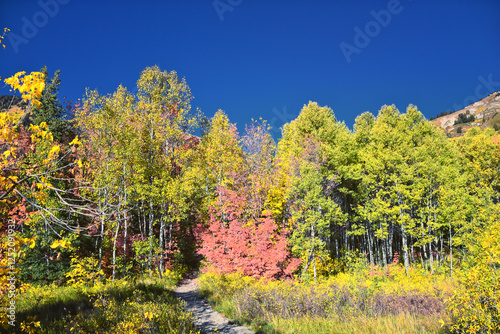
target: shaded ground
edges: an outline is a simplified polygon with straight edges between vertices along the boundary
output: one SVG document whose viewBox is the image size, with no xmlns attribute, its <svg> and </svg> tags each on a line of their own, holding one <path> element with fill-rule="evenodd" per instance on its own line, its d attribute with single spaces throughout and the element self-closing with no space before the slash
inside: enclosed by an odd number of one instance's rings
<svg viewBox="0 0 500 334">
<path fill-rule="evenodd" d="M 197 272 L 195 272 L 182 281 L 178 287 L 176 287 L 175 292 L 178 297 L 186 302 L 186 310 L 193 312 L 195 319 L 195 325 L 205 334 L 215 333 L 230 334 L 255 334 L 255 332 L 249 330 L 248 328 L 231 323 L 228 319 L 224 318 L 221 314 L 213 310 L 207 300 L 198 295 Z"/>
</svg>

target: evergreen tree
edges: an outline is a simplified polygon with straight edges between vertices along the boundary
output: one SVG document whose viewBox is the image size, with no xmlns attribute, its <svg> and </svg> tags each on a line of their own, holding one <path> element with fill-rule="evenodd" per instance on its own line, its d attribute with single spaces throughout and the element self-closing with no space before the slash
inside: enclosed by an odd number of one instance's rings
<svg viewBox="0 0 500 334">
<path fill-rule="evenodd" d="M 56 71 L 50 80 L 47 74 L 47 67 L 45 66 L 40 70 L 45 76 L 45 88 L 40 99 L 41 105 L 39 106 L 33 106 L 31 113 L 31 117 L 25 119 L 24 124 L 25 126 L 29 126 L 30 124 L 37 125 L 41 124 L 42 122 L 46 122 L 56 142 L 60 142 L 65 138 L 72 137 L 70 135 L 72 131 L 71 127 L 65 117 L 65 110 L 57 96 L 59 88 L 61 82 L 60 77 L 60 70 Z"/>
</svg>

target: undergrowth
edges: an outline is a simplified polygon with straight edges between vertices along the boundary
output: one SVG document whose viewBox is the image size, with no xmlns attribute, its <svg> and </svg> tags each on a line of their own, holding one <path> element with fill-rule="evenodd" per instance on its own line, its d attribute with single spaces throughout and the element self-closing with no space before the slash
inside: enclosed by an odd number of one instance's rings
<svg viewBox="0 0 500 334">
<path fill-rule="evenodd" d="M 93 286 L 73 286 L 59 287 L 52 285 L 30 287 L 22 294 L 18 295 L 16 303 L 16 327 L 7 325 L 7 321 L 3 321 L 4 329 L 17 333 L 158 333 L 199 333 L 193 323 L 192 314 L 183 311 L 181 302 L 176 298 L 172 290 L 178 278 L 173 275 L 164 279 L 152 278 L 145 278 L 125 279 L 106 284 L 97 284 Z"/>
<path fill-rule="evenodd" d="M 267 333 L 444 333 L 448 331 L 449 316 L 444 303 L 454 290 L 454 284 L 443 275 L 431 275 L 427 272 L 413 268 L 407 277 L 402 267 L 392 266 L 389 272 L 380 270 L 374 267 L 359 269 L 355 272 L 341 273 L 333 277 L 321 279 L 316 284 L 299 280 L 289 281 L 280 281 L 258 280 L 236 274 L 221 275 L 210 273 L 200 276 L 200 292 L 209 299 L 220 312 L 242 324 L 249 325 L 255 330 Z"/>
</svg>

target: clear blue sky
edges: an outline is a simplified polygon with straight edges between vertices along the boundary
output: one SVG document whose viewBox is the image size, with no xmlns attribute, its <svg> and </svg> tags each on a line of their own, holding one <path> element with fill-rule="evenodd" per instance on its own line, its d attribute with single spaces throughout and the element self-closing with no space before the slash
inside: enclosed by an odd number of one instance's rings
<svg viewBox="0 0 500 334">
<path fill-rule="evenodd" d="M 35 71 L 47 64 L 50 73 L 61 69 L 60 96 L 75 101 L 83 96 L 86 87 L 97 88 L 101 94 L 112 93 L 120 83 L 133 91 L 141 70 L 155 64 L 164 70 L 176 70 L 179 76 L 185 77 L 195 97 L 193 104 L 210 117 L 220 108 L 224 110 L 242 132 L 245 123 L 260 116 L 272 123 L 277 134 L 280 126 L 296 117 L 303 106 L 311 100 L 332 108 L 337 118 L 352 128 L 355 117 L 366 110 L 376 114 L 383 104 L 395 104 L 403 112 L 410 103 L 416 105 L 429 118 L 442 111 L 455 109 L 500 89 L 500 0 L 489 0 L 311 1 L 205 0 L 191 1 L 147 0 L 143 1 L 63 0 L 0 0 L 0 28 L 9 27 L 12 33 L 4 40 L 7 48 L 0 52 L 0 76 L 5 78 L 20 70 Z M 9 94 L 8 89 L 3 87 L 0 94 Z"/>
</svg>

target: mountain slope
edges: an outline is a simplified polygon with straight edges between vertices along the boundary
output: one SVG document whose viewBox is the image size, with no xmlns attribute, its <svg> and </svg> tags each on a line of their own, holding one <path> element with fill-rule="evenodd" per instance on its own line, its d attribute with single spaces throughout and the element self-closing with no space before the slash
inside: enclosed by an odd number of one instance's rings
<svg viewBox="0 0 500 334">
<path fill-rule="evenodd" d="M 462 109 L 451 114 L 439 117 L 431 121 L 436 125 L 441 128 L 451 135 L 451 136 L 460 134 L 472 127 L 493 128 L 498 131 L 500 128 L 500 90 L 498 92 L 491 94 L 483 99 L 472 104 Z M 455 124 L 462 116 L 458 115 L 463 114 L 466 116 L 474 116 L 475 120 L 470 122 Z"/>
</svg>

